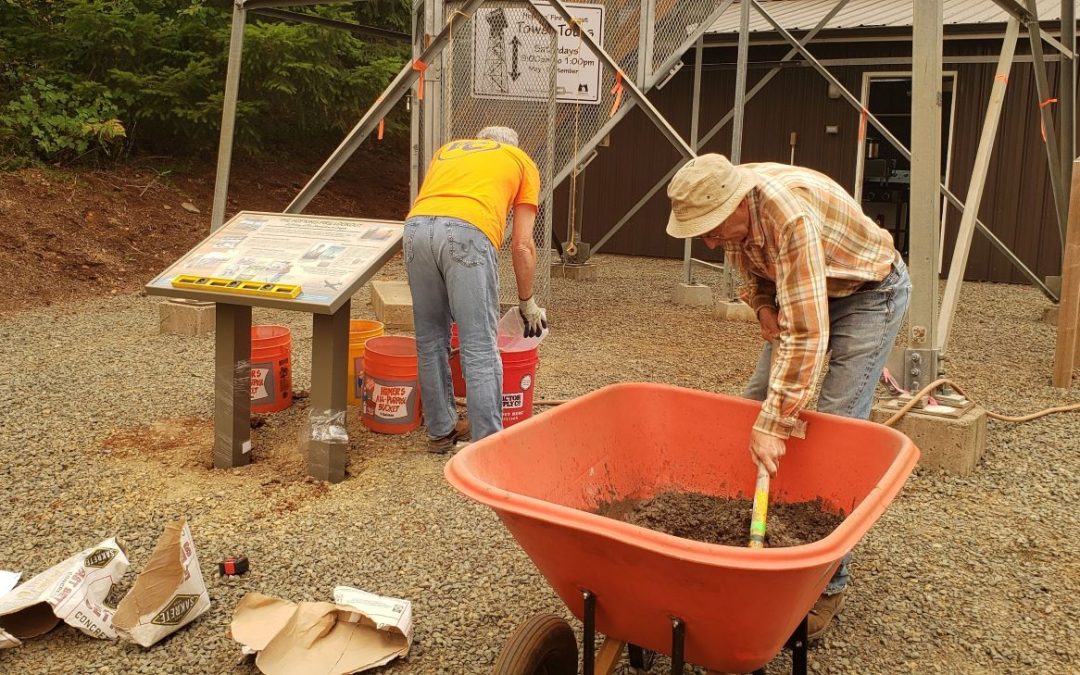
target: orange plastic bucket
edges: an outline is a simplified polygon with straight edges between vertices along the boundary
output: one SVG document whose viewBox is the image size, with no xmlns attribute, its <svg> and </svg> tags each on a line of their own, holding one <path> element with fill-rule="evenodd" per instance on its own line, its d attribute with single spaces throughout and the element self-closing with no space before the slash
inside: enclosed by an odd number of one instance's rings
<svg viewBox="0 0 1080 675">
<path fill-rule="evenodd" d="M 503 372 L 502 416 L 504 429 L 509 427 L 532 416 L 537 364 L 539 360 L 538 349 L 534 348 L 518 351 L 511 351 L 500 348 Z"/>
<path fill-rule="evenodd" d="M 364 370 L 362 417 L 363 425 L 378 433 L 397 434 L 406 433 L 419 427 L 421 420 L 421 405 L 416 346 L 415 338 L 404 336 L 379 336 L 368 340 L 363 364 Z"/>
<path fill-rule="evenodd" d="M 251 412 L 260 414 L 280 411 L 289 407 L 292 403 L 291 362 L 291 333 L 289 327 L 278 325 L 253 325 L 251 329 L 250 384 Z"/>
<path fill-rule="evenodd" d="M 361 405 L 363 397 L 363 377 L 364 371 L 363 362 L 366 344 L 369 339 L 383 335 L 384 331 L 384 324 L 378 321 L 366 320 L 350 320 L 348 362 L 348 372 L 349 386 L 347 394 L 347 404 L 352 405 Z"/>
<path fill-rule="evenodd" d="M 465 397 L 466 393 L 466 387 L 461 366 L 460 353 L 451 352 L 449 363 L 452 377 L 453 392 L 455 397 Z M 459 349 L 460 345 L 459 335 L 456 323 L 451 323 L 451 332 L 450 345 L 452 350 Z"/>
</svg>

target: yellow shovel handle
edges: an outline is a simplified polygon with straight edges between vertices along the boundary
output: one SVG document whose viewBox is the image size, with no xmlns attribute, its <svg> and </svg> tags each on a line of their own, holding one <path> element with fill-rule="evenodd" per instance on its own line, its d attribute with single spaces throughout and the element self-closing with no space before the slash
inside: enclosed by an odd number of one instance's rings
<svg viewBox="0 0 1080 675">
<path fill-rule="evenodd" d="M 767 470 L 763 467 L 759 467 L 753 502 L 749 548 L 763 548 L 765 541 L 770 479 Z"/>
</svg>

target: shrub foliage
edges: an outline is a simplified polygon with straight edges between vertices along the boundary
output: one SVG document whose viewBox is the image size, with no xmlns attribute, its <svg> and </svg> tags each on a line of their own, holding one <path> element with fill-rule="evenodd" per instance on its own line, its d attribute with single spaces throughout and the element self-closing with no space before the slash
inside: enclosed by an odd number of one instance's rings
<svg viewBox="0 0 1080 675">
<path fill-rule="evenodd" d="M 206 151 L 215 147 L 220 122 L 231 18 L 230 2 L 199 0 L 0 0 L 0 163 L 34 159 L 61 163 L 88 157 L 115 156 L 134 151 L 174 154 Z M 406 44 L 361 40 L 349 32 L 306 24 L 284 23 L 249 15 L 245 33 L 236 143 L 239 147 L 255 151 L 282 146 L 302 146 L 350 128 L 408 59 Z M 370 0 L 306 9 L 330 18 L 408 32 L 410 0 Z M 401 119 L 390 119 L 390 131 L 403 127 Z"/>
</svg>

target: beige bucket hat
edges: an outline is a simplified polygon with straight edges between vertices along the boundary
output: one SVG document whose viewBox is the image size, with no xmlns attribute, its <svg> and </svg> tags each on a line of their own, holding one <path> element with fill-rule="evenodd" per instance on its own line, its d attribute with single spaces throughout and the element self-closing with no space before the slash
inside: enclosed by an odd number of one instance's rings
<svg viewBox="0 0 1080 675">
<path fill-rule="evenodd" d="M 678 238 L 687 238 L 700 236 L 717 227 L 733 213 L 737 206 L 750 190 L 759 183 L 759 178 L 753 171 L 732 164 L 726 156 L 712 153 L 702 155 L 686 163 L 674 176 L 667 189 L 667 194 L 671 201 L 671 212 L 666 230 L 668 235 Z"/>
</svg>

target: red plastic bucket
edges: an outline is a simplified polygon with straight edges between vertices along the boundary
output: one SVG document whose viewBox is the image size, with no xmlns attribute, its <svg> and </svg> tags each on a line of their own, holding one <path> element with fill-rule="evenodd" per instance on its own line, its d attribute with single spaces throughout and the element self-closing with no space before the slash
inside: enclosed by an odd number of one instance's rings
<svg viewBox="0 0 1080 675">
<path fill-rule="evenodd" d="M 455 397 L 465 397 L 466 393 L 466 387 L 461 366 L 460 354 L 452 351 L 449 362 L 452 377 L 453 391 Z M 451 332 L 450 345 L 452 350 L 459 349 L 460 345 L 459 335 L 456 323 L 451 323 Z"/>
<path fill-rule="evenodd" d="M 348 375 L 349 383 L 347 395 L 347 405 L 360 405 L 363 397 L 363 375 L 364 371 L 363 362 L 367 340 L 384 334 L 384 324 L 378 321 L 366 320 L 350 320 L 348 362 Z"/>
<path fill-rule="evenodd" d="M 289 327 L 278 325 L 253 325 L 251 329 L 250 384 L 251 412 L 260 414 L 280 411 L 289 407 L 292 403 L 291 362 L 291 333 Z"/>
<path fill-rule="evenodd" d="M 500 354 L 503 372 L 502 416 L 504 429 L 532 416 L 532 407 L 538 360 L 538 348 L 515 351 L 506 350 L 500 346 Z M 466 386 L 461 370 L 459 354 L 453 354 L 450 359 L 454 396 L 459 397 L 466 397 Z M 451 347 L 456 348 L 460 345 L 456 324 L 451 325 Z M 506 340 L 500 336 L 499 341 L 501 346 Z"/>
<path fill-rule="evenodd" d="M 379 336 L 367 340 L 363 364 L 364 372 L 362 415 L 363 424 L 370 429 L 379 433 L 400 434 L 414 430 L 421 425 L 421 403 L 415 338 L 405 336 Z"/>
<path fill-rule="evenodd" d="M 533 404 L 538 359 L 538 349 L 534 348 L 520 351 L 511 351 L 500 349 L 503 372 L 502 416 L 504 429 L 509 427 L 532 416 Z"/>
</svg>

